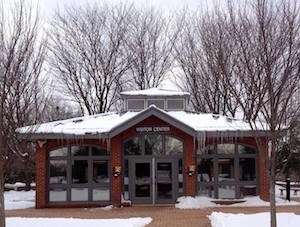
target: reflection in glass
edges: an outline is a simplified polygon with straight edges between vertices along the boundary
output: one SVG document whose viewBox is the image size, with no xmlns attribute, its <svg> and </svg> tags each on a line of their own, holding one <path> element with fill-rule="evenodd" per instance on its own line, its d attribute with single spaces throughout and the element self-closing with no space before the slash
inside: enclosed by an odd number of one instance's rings
<svg viewBox="0 0 300 227">
<path fill-rule="evenodd" d="M 243 154 L 255 154 L 256 152 L 256 150 L 254 148 L 242 145 L 238 145 L 238 153 Z"/>
<path fill-rule="evenodd" d="M 109 183 L 108 166 L 108 161 L 106 160 L 93 160 L 93 182 L 96 183 Z"/>
<path fill-rule="evenodd" d="M 88 188 L 72 188 L 71 191 L 71 200 L 74 201 L 87 201 L 88 199 Z"/>
<path fill-rule="evenodd" d="M 88 182 L 88 161 L 86 160 L 73 160 L 72 167 L 72 182 L 78 184 L 83 184 Z"/>
<path fill-rule="evenodd" d="M 157 163 L 157 180 L 158 180 L 162 181 L 160 180 L 167 181 L 172 181 L 172 163 L 168 162 L 164 163 L 160 162 L 161 163 Z"/>
<path fill-rule="evenodd" d="M 213 181 L 214 177 L 213 179 L 213 159 L 211 158 L 207 158 L 209 159 L 203 159 L 199 160 L 198 158 L 197 163 L 197 173 L 198 173 L 197 177 L 197 181 L 200 182 L 209 182 Z"/>
<path fill-rule="evenodd" d="M 242 185 L 244 186 L 240 186 L 240 189 L 241 197 L 248 196 L 256 196 L 256 185 Z"/>
<path fill-rule="evenodd" d="M 124 164 L 124 177 L 123 181 L 124 187 L 124 191 L 123 195 L 125 200 L 129 200 L 129 180 L 128 178 L 129 174 L 128 176 L 129 172 L 129 166 L 128 166 L 129 164 L 127 159 L 125 159 Z"/>
<path fill-rule="evenodd" d="M 205 150 L 205 154 L 214 154 L 214 150 L 215 146 L 212 144 L 210 145 L 206 145 Z M 201 152 L 201 150 L 198 151 Z"/>
<path fill-rule="evenodd" d="M 50 166 L 49 181 L 50 184 L 56 183 L 59 184 L 66 184 L 67 182 L 67 160 L 50 160 L 49 162 Z"/>
<path fill-rule="evenodd" d="M 49 157 L 54 157 L 63 156 L 67 156 L 68 154 L 68 149 L 67 147 L 63 147 L 55 150 L 50 151 L 49 153 Z"/>
<path fill-rule="evenodd" d="M 241 181 L 254 181 L 256 178 L 255 163 L 255 159 L 253 158 L 240 158 L 239 161 L 239 169 L 240 175 L 239 177 Z"/>
<path fill-rule="evenodd" d="M 72 146 L 71 149 L 71 154 L 74 156 L 88 156 L 89 151 L 89 147 L 87 146 Z"/>
<path fill-rule="evenodd" d="M 141 150 L 139 141 L 139 137 L 134 137 L 128 140 L 124 143 L 124 154 L 127 155 L 140 155 L 142 154 L 142 150 Z"/>
<path fill-rule="evenodd" d="M 97 188 L 98 189 L 93 189 L 92 194 L 93 192 L 93 201 L 106 201 L 110 200 L 110 195 L 109 188 L 105 188 L 101 189 Z"/>
<path fill-rule="evenodd" d="M 218 189 L 219 193 L 219 198 L 227 199 L 231 199 L 236 197 L 235 194 L 235 186 L 233 185 L 219 185 Z"/>
<path fill-rule="evenodd" d="M 233 158 L 230 158 L 226 159 L 218 159 L 218 178 L 219 182 L 222 181 L 233 181 L 235 180 L 234 173 L 234 160 Z"/>
<path fill-rule="evenodd" d="M 235 152 L 235 144 L 217 144 L 217 153 L 220 154 L 234 154 Z"/>
<path fill-rule="evenodd" d="M 178 162 L 178 191 L 180 194 L 183 193 L 183 164 L 182 159 L 179 159 Z"/>
<path fill-rule="evenodd" d="M 67 190 L 64 188 L 57 188 L 55 189 L 50 189 L 49 192 L 49 201 L 52 202 L 66 201 L 67 199 Z"/>
<path fill-rule="evenodd" d="M 135 187 L 135 196 L 138 197 L 150 197 L 150 163 L 135 163 L 135 174 L 136 178 Z"/>
<path fill-rule="evenodd" d="M 145 135 L 145 154 L 148 155 L 158 155 L 162 154 L 163 149 L 162 148 L 162 135 Z"/>
<path fill-rule="evenodd" d="M 214 190 L 213 186 L 207 185 L 209 186 L 203 185 L 201 186 L 200 187 L 198 191 L 198 195 L 201 196 L 205 196 L 214 198 L 215 197 L 214 194 Z"/>
<path fill-rule="evenodd" d="M 106 149 L 99 147 L 92 147 L 92 156 L 103 156 L 108 155 L 108 153 Z"/>
<path fill-rule="evenodd" d="M 158 198 L 161 199 L 171 199 L 172 197 L 172 183 L 157 183 L 157 190 Z"/>
<path fill-rule="evenodd" d="M 165 138 L 165 151 L 166 155 L 180 154 L 183 153 L 183 142 L 180 140 L 173 137 L 167 136 Z"/>
</svg>

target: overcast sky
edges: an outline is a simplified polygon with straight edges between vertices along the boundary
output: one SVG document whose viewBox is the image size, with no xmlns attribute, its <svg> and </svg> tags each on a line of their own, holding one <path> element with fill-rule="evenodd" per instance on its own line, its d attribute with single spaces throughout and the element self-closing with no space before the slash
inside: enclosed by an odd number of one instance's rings
<svg viewBox="0 0 300 227">
<path fill-rule="evenodd" d="M 66 5 L 78 6 L 83 5 L 87 3 L 91 4 L 98 3 L 108 3 L 117 4 L 121 2 L 125 2 L 132 3 L 139 7 L 156 7 L 162 10 L 167 11 L 171 11 L 180 10 L 187 7 L 193 9 L 198 8 L 203 8 L 212 7 L 214 4 L 219 6 L 225 4 L 226 0 L 120 0 L 64 0 L 39 0 L 39 4 L 41 11 L 43 15 L 51 15 L 53 11 Z M 8 1 L 10 0 L 3 0 Z"/>
</svg>

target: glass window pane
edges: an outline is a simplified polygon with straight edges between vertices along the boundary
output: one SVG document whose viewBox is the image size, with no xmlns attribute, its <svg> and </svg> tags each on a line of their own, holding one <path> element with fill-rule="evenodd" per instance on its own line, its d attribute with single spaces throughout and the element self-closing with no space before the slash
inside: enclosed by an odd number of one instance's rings
<svg viewBox="0 0 300 227">
<path fill-rule="evenodd" d="M 157 193 L 158 199 L 171 199 L 172 197 L 172 191 L 173 193 L 172 187 L 172 183 L 157 183 Z"/>
<path fill-rule="evenodd" d="M 227 199 L 231 199 L 236 197 L 235 194 L 235 186 L 233 185 L 219 185 L 218 189 L 219 197 L 220 198 Z"/>
<path fill-rule="evenodd" d="M 165 149 L 166 155 L 169 155 L 183 153 L 183 142 L 180 140 L 176 138 L 168 136 L 166 136 L 165 139 Z"/>
<path fill-rule="evenodd" d="M 235 152 L 235 144 L 218 144 L 217 147 L 217 153 L 220 154 L 234 154 Z"/>
<path fill-rule="evenodd" d="M 109 183 L 109 170 L 108 161 L 106 160 L 93 160 L 93 182 L 96 183 Z"/>
<path fill-rule="evenodd" d="M 110 200 L 110 195 L 109 188 L 105 188 L 101 189 L 97 188 L 98 189 L 93 189 L 93 201 L 106 201 Z"/>
<path fill-rule="evenodd" d="M 145 138 L 145 154 L 148 155 L 161 155 L 163 150 L 162 147 L 162 135 L 146 135 Z"/>
<path fill-rule="evenodd" d="M 55 189 L 50 189 L 49 194 L 49 201 L 52 202 L 66 201 L 67 199 L 67 190 L 63 188 L 57 188 Z"/>
<path fill-rule="evenodd" d="M 54 157 L 63 156 L 67 156 L 68 154 L 68 149 L 67 147 L 63 147 L 55 150 L 50 151 L 49 153 L 49 157 Z"/>
<path fill-rule="evenodd" d="M 83 184 L 88 182 L 88 161 L 86 160 L 73 160 L 72 165 L 72 182 L 78 184 Z"/>
<path fill-rule="evenodd" d="M 134 137 L 128 140 L 124 143 L 124 154 L 127 155 L 140 155 L 142 154 L 142 150 L 141 150 L 139 141 L 139 137 Z"/>
<path fill-rule="evenodd" d="M 214 198 L 215 197 L 214 194 L 214 190 L 213 186 L 207 186 L 203 185 L 199 187 L 198 191 L 198 195 L 201 196 L 205 196 Z"/>
<path fill-rule="evenodd" d="M 151 100 L 148 100 L 148 106 L 153 105 L 154 105 L 159 108 L 162 109 L 164 109 L 164 100 L 160 100 L 155 99 Z"/>
<path fill-rule="evenodd" d="M 239 161 L 239 172 L 240 174 L 239 179 L 242 181 L 252 181 L 256 180 L 255 160 L 254 158 L 240 158 Z"/>
<path fill-rule="evenodd" d="M 218 178 L 219 182 L 224 181 L 233 181 L 235 180 L 234 173 L 234 160 L 233 158 L 230 158 L 226 159 L 218 159 Z"/>
<path fill-rule="evenodd" d="M 50 160 L 49 162 L 50 168 L 49 179 L 49 183 L 51 184 L 55 183 L 60 184 L 66 184 L 67 182 L 67 160 Z"/>
<path fill-rule="evenodd" d="M 74 201 L 87 201 L 88 199 L 88 188 L 72 188 L 71 191 L 71 200 Z"/>
<path fill-rule="evenodd" d="M 213 166 L 213 159 L 211 158 L 207 158 L 209 159 L 198 159 L 197 162 L 197 173 L 198 173 L 197 177 L 197 181 L 200 182 L 211 182 L 214 180 L 213 173 L 214 175 Z"/>
<path fill-rule="evenodd" d="M 182 159 L 179 159 L 178 162 L 178 191 L 181 196 L 181 193 L 183 193 L 183 164 Z"/>
<path fill-rule="evenodd" d="M 108 155 L 108 153 L 106 149 L 99 147 L 92 147 L 92 156 L 104 156 Z"/>
<path fill-rule="evenodd" d="M 88 156 L 89 147 L 87 146 L 72 146 L 71 148 L 71 152 L 73 156 Z"/>
<path fill-rule="evenodd" d="M 214 147 L 216 147 L 212 144 L 210 145 L 206 145 L 205 150 L 205 154 L 214 154 Z"/>
<path fill-rule="evenodd" d="M 142 99 L 140 100 L 129 100 L 127 101 L 128 105 L 128 110 L 140 110 L 144 109 L 144 100 Z"/>
<path fill-rule="evenodd" d="M 255 154 L 256 152 L 255 148 L 250 147 L 242 145 L 238 145 L 238 153 L 241 154 Z"/>
<path fill-rule="evenodd" d="M 240 189 L 241 197 L 250 196 L 256 196 L 256 185 L 242 185 L 244 186 L 240 186 Z"/>
<path fill-rule="evenodd" d="M 135 163 L 135 196 L 138 197 L 150 197 L 150 185 L 151 181 L 150 174 L 150 163 Z"/>
<path fill-rule="evenodd" d="M 184 104 L 183 100 L 177 99 L 179 100 L 172 99 L 174 100 L 167 100 L 167 109 L 170 110 L 183 110 L 184 108 Z"/>
</svg>

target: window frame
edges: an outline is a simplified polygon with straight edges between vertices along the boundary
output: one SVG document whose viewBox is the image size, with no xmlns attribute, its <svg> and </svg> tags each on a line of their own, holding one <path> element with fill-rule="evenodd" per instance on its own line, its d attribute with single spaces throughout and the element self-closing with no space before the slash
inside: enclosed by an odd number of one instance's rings
<svg viewBox="0 0 300 227">
<path fill-rule="evenodd" d="M 134 99 L 127 99 L 126 102 L 127 107 L 127 111 L 140 111 L 146 108 L 146 100 L 141 98 L 139 99 L 140 98 L 136 98 Z M 143 108 L 139 109 L 140 108 L 129 108 L 129 104 L 128 102 L 130 101 L 143 101 Z"/>
<path fill-rule="evenodd" d="M 244 186 L 256 185 L 256 196 L 259 192 L 258 165 L 258 151 L 256 147 L 245 143 L 233 142 L 234 146 L 234 152 L 235 153 L 231 154 L 217 153 L 217 144 L 230 144 L 228 143 L 217 143 L 207 144 L 204 149 L 209 146 L 213 146 L 213 152 L 210 154 L 206 153 L 206 150 L 202 151 L 197 149 L 196 159 L 197 167 L 198 165 L 198 160 L 207 159 L 211 158 L 213 162 L 213 173 L 214 181 L 210 182 L 202 182 L 198 181 L 198 172 L 197 173 L 196 182 L 197 190 L 197 194 L 199 194 L 201 188 L 206 187 L 213 186 L 213 193 L 208 193 L 213 195 L 213 198 L 219 198 L 219 189 L 218 191 L 219 186 L 227 186 L 235 185 L 235 198 L 240 198 L 242 197 L 240 189 Z M 219 181 L 218 176 L 218 159 L 225 159 L 230 158 L 234 160 L 234 181 Z M 239 164 L 241 158 L 254 158 L 255 166 L 254 165 L 255 171 L 255 180 L 251 181 L 244 181 L 240 180 L 240 162 Z M 255 154 L 242 154 L 238 152 L 238 146 L 240 145 L 245 146 L 251 148 L 255 150 Z M 198 171 L 198 166 L 196 170 Z"/>
<path fill-rule="evenodd" d="M 179 98 L 175 99 L 177 98 L 172 98 L 168 99 L 167 97 L 165 104 L 166 109 L 165 107 L 165 109 L 169 111 L 176 111 L 185 110 L 185 99 Z M 182 109 L 178 108 L 169 108 L 168 102 L 170 101 L 168 100 L 174 101 L 178 101 L 178 100 L 182 101 L 183 106 Z"/>
<path fill-rule="evenodd" d="M 71 145 L 55 147 L 47 151 L 47 201 L 49 204 L 68 203 L 99 203 L 107 202 L 111 201 L 111 195 L 110 186 L 111 182 L 110 163 L 110 152 L 105 148 L 101 146 L 92 144 L 83 144 L 77 145 L 72 143 Z M 67 160 L 67 184 L 50 183 L 50 160 Z M 72 162 L 76 160 L 87 160 L 88 166 L 88 182 L 81 184 L 72 183 Z M 93 179 L 93 160 L 99 161 L 103 160 L 108 162 L 107 163 L 109 181 L 105 184 L 101 183 L 94 183 L 92 177 Z M 88 200 L 76 201 L 71 201 L 71 193 L 72 189 L 76 189 L 77 188 L 88 188 Z M 66 193 L 67 193 L 65 201 L 50 201 L 50 193 L 51 189 L 66 189 Z M 93 200 L 93 189 L 100 189 L 103 188 L 109 190 L 109 196 L 108 200 Z M 88 146 L 88 156 L 72 156 L 71 150 L 73 146 L 82 146 L 80 147 Z M 55 150 L 56 150 L 61 148 L 67 148 L 67 156 L 54 156 L 50 157 L 50 153 Z M 92 148 L 95 147 L 106 150 L 107 154 L 105 155 L 92 155 Z"/>
</svg>

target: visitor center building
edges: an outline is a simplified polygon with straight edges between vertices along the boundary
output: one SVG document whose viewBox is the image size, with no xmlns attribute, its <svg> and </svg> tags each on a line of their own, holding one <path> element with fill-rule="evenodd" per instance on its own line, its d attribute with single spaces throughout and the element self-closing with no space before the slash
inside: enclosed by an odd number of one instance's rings
<svg viewBox="0 0 300 227">
<path fill-rule="evenodd" d="M 267 141 L 263 139 L 262 148 L 259 153 L 255 137 L 259 136 L 259 132 L 253 132 L 247 122 L 216 114 L 199 113 L 188 111 L 189 93 L 152 88 L 152 89 L 122 92 L 123 110 L 119 112 L 110 112 L 29 126 L 17 129 L 21 137 L 36 142 L 36 208 L 53 207 L 71 207 L 104 206 L 110 204 L 117 206 L 130 203 L 135 204 L 174 204 L 179 196 L 206 196 L 215 199 L 232 199 L 258 195 L 264 200 L 268 200 L 268 189 L 269 181 L 266 167 L 267 147 Z"/>
</svg>

